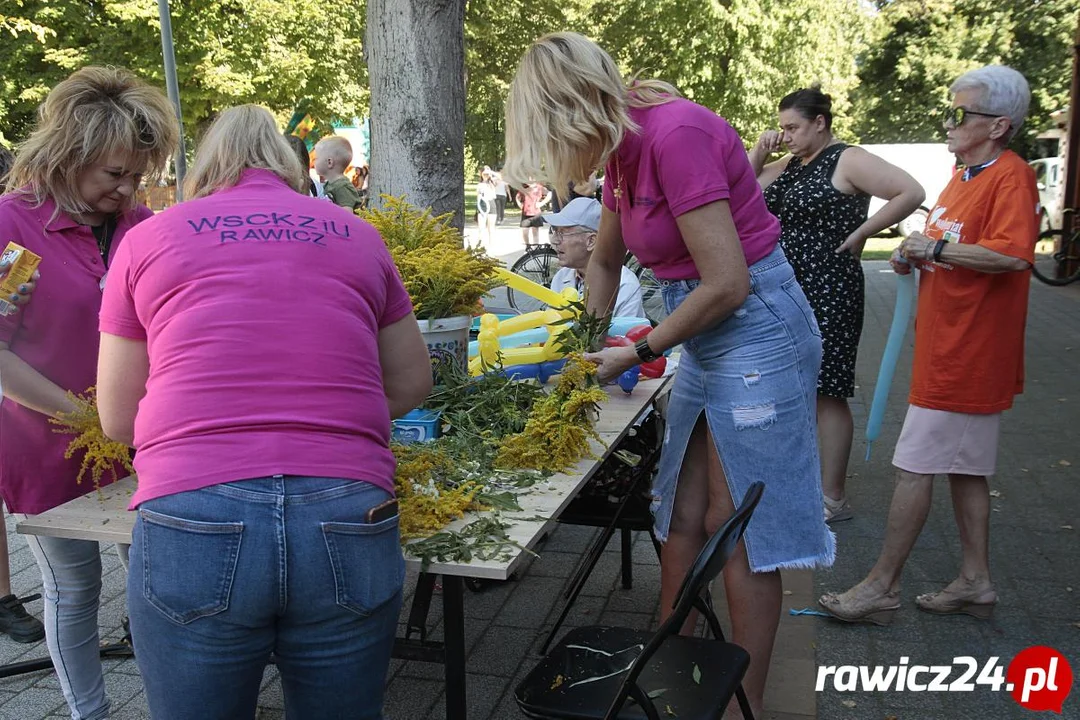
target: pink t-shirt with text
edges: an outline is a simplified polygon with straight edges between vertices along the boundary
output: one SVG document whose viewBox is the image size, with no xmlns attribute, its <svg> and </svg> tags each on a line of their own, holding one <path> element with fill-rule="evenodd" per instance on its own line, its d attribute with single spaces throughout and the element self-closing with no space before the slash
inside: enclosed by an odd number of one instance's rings
<svg viewBox="0 0 1080 720">
<path fill-rule="evenodd" d="M 247 170 L 237 186 L 168 209 L 127 234 L 107 277 L 100 317 L 101 332 L 147 342 L 150 370 L 146 395 L 140 403 L 135 423 L 136 469 L 140 481 L 130 507 L 153 498 L 239 480 L 276 475 L 330 477 L 368 481 L 393 493 L 394 458 L 389 449 L 390 422 L 377 346 L 378 330 L 409 315 L 412 306 L 382 239 L 372 227 L 341 207 L 296 193 L 269 171 Z"/>
<path fill-rule="evenodd" d="M 659 278 L 675 280 L 700 277 L 675 221 L 678 216 L 714 201 L 727 199 L 748 267 L 772 252 L 780 235 L 780 223 L 768 210 L 741 140 L 730 124 L 710 110 L 681 98 L 660 105 L 629 110 L 632 119 L 641 127 L 639 132 L 626 134 L 617 151 L 606 166 L 602 198 L 607 209 L 619 212 L 624 243 L 643 265 L 652 269 Z M 622 195 L 616 208 L 615 188 L 621 181 Z"/>
</svg>

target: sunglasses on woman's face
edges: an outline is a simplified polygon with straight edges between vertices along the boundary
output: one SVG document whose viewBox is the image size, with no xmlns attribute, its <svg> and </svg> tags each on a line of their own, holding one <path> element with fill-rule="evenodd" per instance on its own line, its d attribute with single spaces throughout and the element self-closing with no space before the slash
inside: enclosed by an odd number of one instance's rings
<svg viewBox="0 0 1080 720">
<path fill-rule="evenodd" d="M 1001 115 L 970 110 L 961 106 L 946 109 L 943 113 L 942 120 L 943 124 L 947 126 L 959 127 L 963 124 L 967 116 L 979 116 L 993 118 L 1001 117 Z"/>
</svg>

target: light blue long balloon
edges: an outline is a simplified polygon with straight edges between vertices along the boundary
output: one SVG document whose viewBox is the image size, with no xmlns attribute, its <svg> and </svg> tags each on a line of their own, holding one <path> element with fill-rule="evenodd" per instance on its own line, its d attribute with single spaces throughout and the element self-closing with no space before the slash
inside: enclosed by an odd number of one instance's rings
<svg viewBox="0 0 1080 720">
<path fill-rule="evenodd" d="M 897 275 L 897 293 L 894 313 L 879 371 L 866 431 L 867 446 L 865 460 L 870 460 L 872 442 L 879 437 L 890 390 L 899 356 L 909 323 L 916 291 L 915 270 L 906 275 Z"/>
</svg>

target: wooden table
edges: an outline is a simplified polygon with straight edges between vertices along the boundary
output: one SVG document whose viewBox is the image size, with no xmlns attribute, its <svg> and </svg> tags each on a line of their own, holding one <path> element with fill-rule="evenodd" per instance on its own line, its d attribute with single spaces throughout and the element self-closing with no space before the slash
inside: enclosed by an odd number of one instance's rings
<svg viewBox="0 0 1080 720">
<path fill-rule="evenodd" d="M 396 639 L 394 656 L 401 659 L 438 662 L 444 665 L 446 682 L 446 712 L 448 720 L 463 720 L 466 716 L 466 685 L 464 617 L 464 579 L 507 580 L 528 557 L 524 550 L 516 550 L 505 560 L 433 563 L 425 568 L 416 559 L 406 555 L 407 565 L 420 573 L 405 637 Z M 522 511 L 514 514 L 531 519 L 513 520 L 507 531 L 511 539 L 524 548 L 532 548 L 554 524 L 557 517 L 595 473 L 605 459 L 638 419 L 667 387 L 668 378 L 641 381 L 629 396 L 615 386 L 608 386 L 609 400 L 602 404 L 596 428 L 602 442 L 592 442 L 595 457 L 584 459 L 568 472 L 557 474 L 519 498 Z M 126 509 L 135 489 L 135 479 L 131 476 L 98 491 L 93 491 L 41 514 L 27 517 L 16 525 L 19 533 L 117 543 L 130 543 L 135 515 Z M 440 643 L 426 638 L 426 619 L 437 575 L 441 574 L 444 612 L 444 639 Z M 450 529 L 458 528 L 481 515 L 469 512 L 466 517 L 451 524 Z"/>
</svg>

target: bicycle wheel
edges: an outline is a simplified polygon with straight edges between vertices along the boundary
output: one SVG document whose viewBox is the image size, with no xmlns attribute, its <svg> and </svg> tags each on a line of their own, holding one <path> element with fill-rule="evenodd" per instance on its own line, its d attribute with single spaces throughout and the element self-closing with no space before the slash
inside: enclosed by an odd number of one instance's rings
<svg viewBox="0 0 1080 720">
<path fill-rule="evenodd" d="M 549 245 L 540 245 L 528 249 L 511 267 L 511 271 L 545 287 L 550 287 L 550 283 L 555 273 L 559 268 L 557 252 Z M 507 287 L 507 298 L 510 306 L 522 314 L 543 309 L 545 305 L 540 301 L 515 289 Z"/>
<path fill-rule="evenodd" d="M 1032 270 L 1034 277 L 1046 284 L 1053 286 L 1064 286 L 1080 279 L 1080 233 L 1071 235 L 1060 229 L 1051 229 L 1041 233 L 1038 237 Z"/>
<path fill-rule="evenodd" d="M 647 317 L 654 326 L 660 323 L 667 315 L 662 295 L 660 283 L 651 269 L 643 267 L 632 254 L 628 253 L 623 264 L 637 276 L 641 289 L 644 309 Z"/>
</svg>

